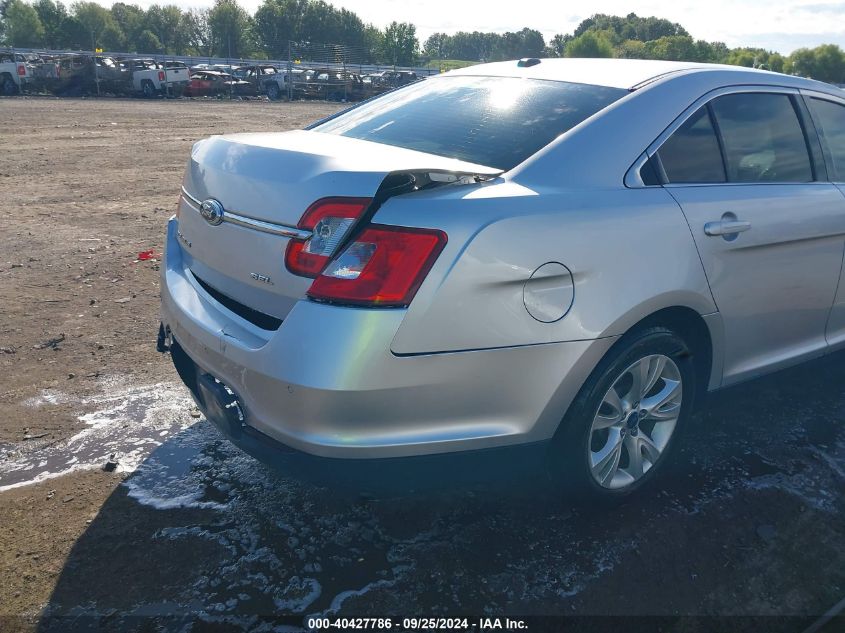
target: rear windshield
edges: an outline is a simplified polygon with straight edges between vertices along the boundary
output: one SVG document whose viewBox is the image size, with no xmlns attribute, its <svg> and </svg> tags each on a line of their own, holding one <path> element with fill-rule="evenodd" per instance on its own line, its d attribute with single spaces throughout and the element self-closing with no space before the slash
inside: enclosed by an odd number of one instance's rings
<svg viewBox="0 0 845 633">
<path fill-rule="evenodd" d="M 341 135 L 425 152 L 504 170 L 511 169 L 548 144 L 558 136 L 625 95 L 627 91 L 622 89 L 554 81 L 513 78 L 460 76 L 430 79 L 392 92 L 354 108 L 312 128 L 316 131 Z"/>
</svg>

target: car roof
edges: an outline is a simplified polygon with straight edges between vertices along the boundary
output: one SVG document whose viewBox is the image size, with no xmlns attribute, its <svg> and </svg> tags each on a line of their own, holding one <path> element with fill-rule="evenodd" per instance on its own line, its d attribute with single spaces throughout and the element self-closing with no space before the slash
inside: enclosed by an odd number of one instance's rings
<svg viewBox="0 0 845 633">
<path fill-rule="evenodd" d="M 757 74 L 763 83 L 771 83 L 773 78 L 782 78 L 786 76 L 767 71 L 729 65 L 653 60 L 597 58 L 584 59 L 580 58 L 551 58 L 532 61 L 521 66 L 517 60 L 476 65 L 450 71 L 446 75 L 519 77 L 562 81 L 604 86 L 632 90 L 668 75 L 679 73 L 710 71 L 716 70 L 748 74 Z M 790 77 L 793 81 L 798 77 Z"/>
</svg>

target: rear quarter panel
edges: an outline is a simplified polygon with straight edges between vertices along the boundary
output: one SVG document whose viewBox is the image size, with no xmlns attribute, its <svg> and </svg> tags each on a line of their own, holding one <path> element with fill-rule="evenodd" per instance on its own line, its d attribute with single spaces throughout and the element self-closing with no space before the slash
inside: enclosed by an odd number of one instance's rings
<svg viewBox="0 0 845 633">
<path fill-rule="evenodd" d="M 662 308 L 685 305 L 704 315 L 716 310 L 688 225 L 676 202 L 663 189 L 612 189 L 572 191 L 532 189 L 509 182 L 496 183 L 407 196 L 389 201 L 377 214 L 376 221 L 392 224 L 441 228 L 447 232 L 450 241 L 412 303 L 391 345 L 396 354 L 413 354 L 586 340 L 622 334 L 639 320 Z M 547 262 L 559 262 L 571 270 L 574 281 L 574 301 L 567 315 L 554 323 L 536 321 L 524 307 L 523 287 L 536 269 Z"/>
</svg>

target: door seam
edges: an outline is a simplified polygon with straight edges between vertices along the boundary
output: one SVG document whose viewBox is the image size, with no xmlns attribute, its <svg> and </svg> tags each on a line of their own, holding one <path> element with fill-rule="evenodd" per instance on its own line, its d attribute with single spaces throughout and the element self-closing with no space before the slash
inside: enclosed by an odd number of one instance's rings
<svg viewBox="0 0 845 633">
<path fill-rule="evenodd" d="M 716 308 L 716 311 L 720 311 L 718 303 L 713 292 L 707 271 L 691 226 L 682 206 L 669 189 L 662 185 L 661 187 L 671 198 L 675 203 L 682 215 L 690 233 L 690 237 L 694 247 L 706 281 L 713 303 Z"/>
</svg>

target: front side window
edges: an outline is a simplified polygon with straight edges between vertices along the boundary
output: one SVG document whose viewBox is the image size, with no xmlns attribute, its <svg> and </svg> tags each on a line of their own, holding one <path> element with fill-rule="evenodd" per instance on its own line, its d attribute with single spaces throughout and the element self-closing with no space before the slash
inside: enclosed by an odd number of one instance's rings
<svg viewBox="0 0 845 633">
<path fill-rule="evenodd" d="M 814 180 L 811 163 L 803 131 L 791 98 L 784 94 L 754 93 L 723 95 L 710 103 L 723 142 L 728 182 L 744 183 L 767 182 L 808 182 Z"/>
<path fill-rule="evenodd" d="M 627 94 L 627 90 L 567 82 L 499 77 L 448 76 L 421 81 L 377 98 L 312 128 L 318 132 L 336 134 L 448 157 L 503 170 L 511 169 L 547 145 L 560 135 Z"/>
<path fill-rule="evenodd" d="M 832 162 L 830 169 L 832 179 L 840 182 L 845 180 L 845 107 L 837 103 L 821 99 L 811 98 L 810 102 L 817 125 L 821 128 L 822 135 L 830 155 Z"/>
<path fill-rule="evenodd" d="M 710 116 L 709 109 L 705 106 L 700 109 L 678 128 L 660 148 L 658 152 L 668 183 L 720 183 L 726 180 L 725 171 L 718 139 Z"/>
</svg>

